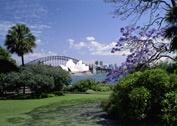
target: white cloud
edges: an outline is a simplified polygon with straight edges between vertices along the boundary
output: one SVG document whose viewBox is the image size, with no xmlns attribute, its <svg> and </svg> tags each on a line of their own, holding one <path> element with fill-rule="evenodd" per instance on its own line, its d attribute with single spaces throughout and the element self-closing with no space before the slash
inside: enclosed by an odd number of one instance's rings
<svg viewBox="0 0 177 126">
<path fill-rule="evenodd" d="M 112 42 L 108 43 L 108 44 L 104 42 L 100 42 L 96 41 L 97 40 L 93 37 L 86 37 L 86 41 L 76 42 L 74 41 L 76 40 L 70 39 L 73 41 L 69 41 L 70 48 L 77 49 L 87 49 L 90 53 L 92 55 L 99 55 L 103 56 L 112 55 L 112 56 L 117 55 L 128 55 L 130 52 L 127 50 L 119 52 L 113 53 L 111 53 L 112 48 L 115 47 L 116 43 L 117 42 Z"/>
<path fill-rule="evenodd" d="M 26 26 L 30 28 L 33 34 L 37 37 L 44 31 L 47 29 L 52 28 L 48 25 L 40 24 L 41 25 L 38 24 L 34 25 L 26 24 Z M 8 32 L 9 29 L 16 24 L 16 23 L 9 21 L 0 21 L 0 34 L 2 37 L 6 37 L 5 36 Z M 24 24 L 26 23 L 23 22 L 18 22 Z"/>
<path fill-rule="evenodd" d="M 95 41 L 95 37 L 91 36 L 89 36 L 85 38 L 87 39 L 85 40 L 90 41 Z"/>
<path fill-rule="evenodd" d="M 41 39 L 37 39 L 36 42 L 37 45 L 41 44 L 41 42 L 42 44 Z"/>
<path fill-rule="evenodd" d="M 67 40 L 69 43 L 70 49 L 73 45 L 74 47 L 74 40 L 73 39 L 69 39 Z"/>
<path fill-rule="evenodd" d="M 3 15 L 1 15 L 0 26 L 0 36 L 4 37 L 9 29 L 9 28 L 13 26 L 17 23 L 22 23 L 27 25 L 31 30 L 34 34 L 36 36 L 40 35 L 45 30 L 50 28 L 49 23 L 48 23 L 43 24 L 43 17 L 47 16 L 48 12 L 48 11 L 45 7 L 45 6 L 39 3 L 35 3 L 28 1 L 18 0 L 20 1 L 2 1 L 1 4 L 3 5 L 0 9 L 2 12 L 3 10 Z"/>
<path fill-rule="evenodd" d="M 40 24 L 41 25 L 37 24 L 35 25 L 29 25 L 29 27 L 33 33 L 37 36 L 38 36 L 44 31 L 47 29 L 48 29 L 52 28 L 48 25 Z M 28 26 L 28 25 L 27 24 L 27 26 Z"/>
<path fill-rule="evenodd" d="M 68 38 L 68 42 L 69 42 L 73 43 L 74 41 L 74 40 L 70 38 L 69 40 Z"/>
<path fill-rule="evenodd" d="M 5 37 L 5 36 L 7 33 L 10 27 L 11 27 L 15 24 L 9 21 L 0 21 L 0 35 L 4 37 Z"/>
</svg>

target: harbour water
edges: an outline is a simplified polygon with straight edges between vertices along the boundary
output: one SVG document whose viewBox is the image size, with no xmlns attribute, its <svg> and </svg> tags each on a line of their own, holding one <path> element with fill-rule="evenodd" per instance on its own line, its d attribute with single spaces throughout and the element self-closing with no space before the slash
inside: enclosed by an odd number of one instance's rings
<svg viewBox="0 0 177 126">
<path fill-rule="evenodd" d="M 79 75 L 74 75 L 70 76 L 72 77 L 72 83 L 73 83 L 79 80 L 88 79 L 94 79 L 98 81 L 104 81 L 106 78 L 106 74 L 108 73 L 101 73 L 97 74 L 87 75 L 83 75 L 77 76 Z"/>
</svg>

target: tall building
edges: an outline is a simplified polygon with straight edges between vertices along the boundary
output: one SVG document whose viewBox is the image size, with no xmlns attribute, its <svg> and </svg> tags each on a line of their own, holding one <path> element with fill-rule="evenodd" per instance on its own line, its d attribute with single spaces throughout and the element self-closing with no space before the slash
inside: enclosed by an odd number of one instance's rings
<svg viewBox="0 0 177 126">
<path fill-rule="evenodd" d="M 95 62 L 96 67 L 99 63 L 99 61 L 95 61 Z"/>
<path fill-rule="evenodd" d="M 98 62 L 100 63 L 100 66 L 103 66 L 103 61 Z"/>
</svg>

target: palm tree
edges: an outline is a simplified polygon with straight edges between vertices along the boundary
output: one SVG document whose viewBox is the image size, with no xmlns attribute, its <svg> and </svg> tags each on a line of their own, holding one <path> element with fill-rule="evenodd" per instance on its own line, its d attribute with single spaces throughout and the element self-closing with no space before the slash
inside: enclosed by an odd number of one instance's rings
<svg viewBox="0 0 177 126">
<path fill-rule="evenodd" d="M 32 47 L 33 49 L 36 45 L 35 41 L 35 37 L 31 32 L 30 30 L 26 25 L 22 24 L 16 24 L 15 26 L 11 27 L 6 36 L 5 45 L 7 48 L 12 54 L 15 53 L 19 56 L 21 57 L 22 62 L 22 66 L 24 66 L 24 55 L 28 53 L 33 52 Z"/>
<path fill-rule="evenodd" d="M 165 37 L 171 40 L 170 47 L 171 45 L 170 49 L 171 47 L 171 51 L 173 51 L 177 50 L 177 6 L 175 6 L 170 9 L 169 10 L 166 15 L 166 20 L 169 25 L 170 23 L 170 27 L 166 29 L 166 32 Z"/>
</svg>

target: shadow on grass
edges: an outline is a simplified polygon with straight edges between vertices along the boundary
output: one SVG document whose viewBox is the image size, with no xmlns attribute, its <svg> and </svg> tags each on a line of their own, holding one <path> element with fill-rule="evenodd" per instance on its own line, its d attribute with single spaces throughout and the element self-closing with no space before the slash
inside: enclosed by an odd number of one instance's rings
<svg viewBox="0 0 177 126">
<path fill-rule="evenodd" d="M 78 103 L 72 104 L 71 103 L 69 104 L 61 105 L 57 103 L 52 104 L 45 106 L 44 106 L 37 108 L 26 114 L 29 118 L 16 117 L 14 118 L 9 118 L 8 121 L 9 122 L 13 123 L 14 125 L 23 126 L 93 126 L 114 126 L 111 120 L 107 119 L 106 118 L 106 113 L 104 113 L 100 107 L 100 104 L 97 102 L 93 102 L 91 103 L 82 103 L 76 104 Z"/>
</svg>

